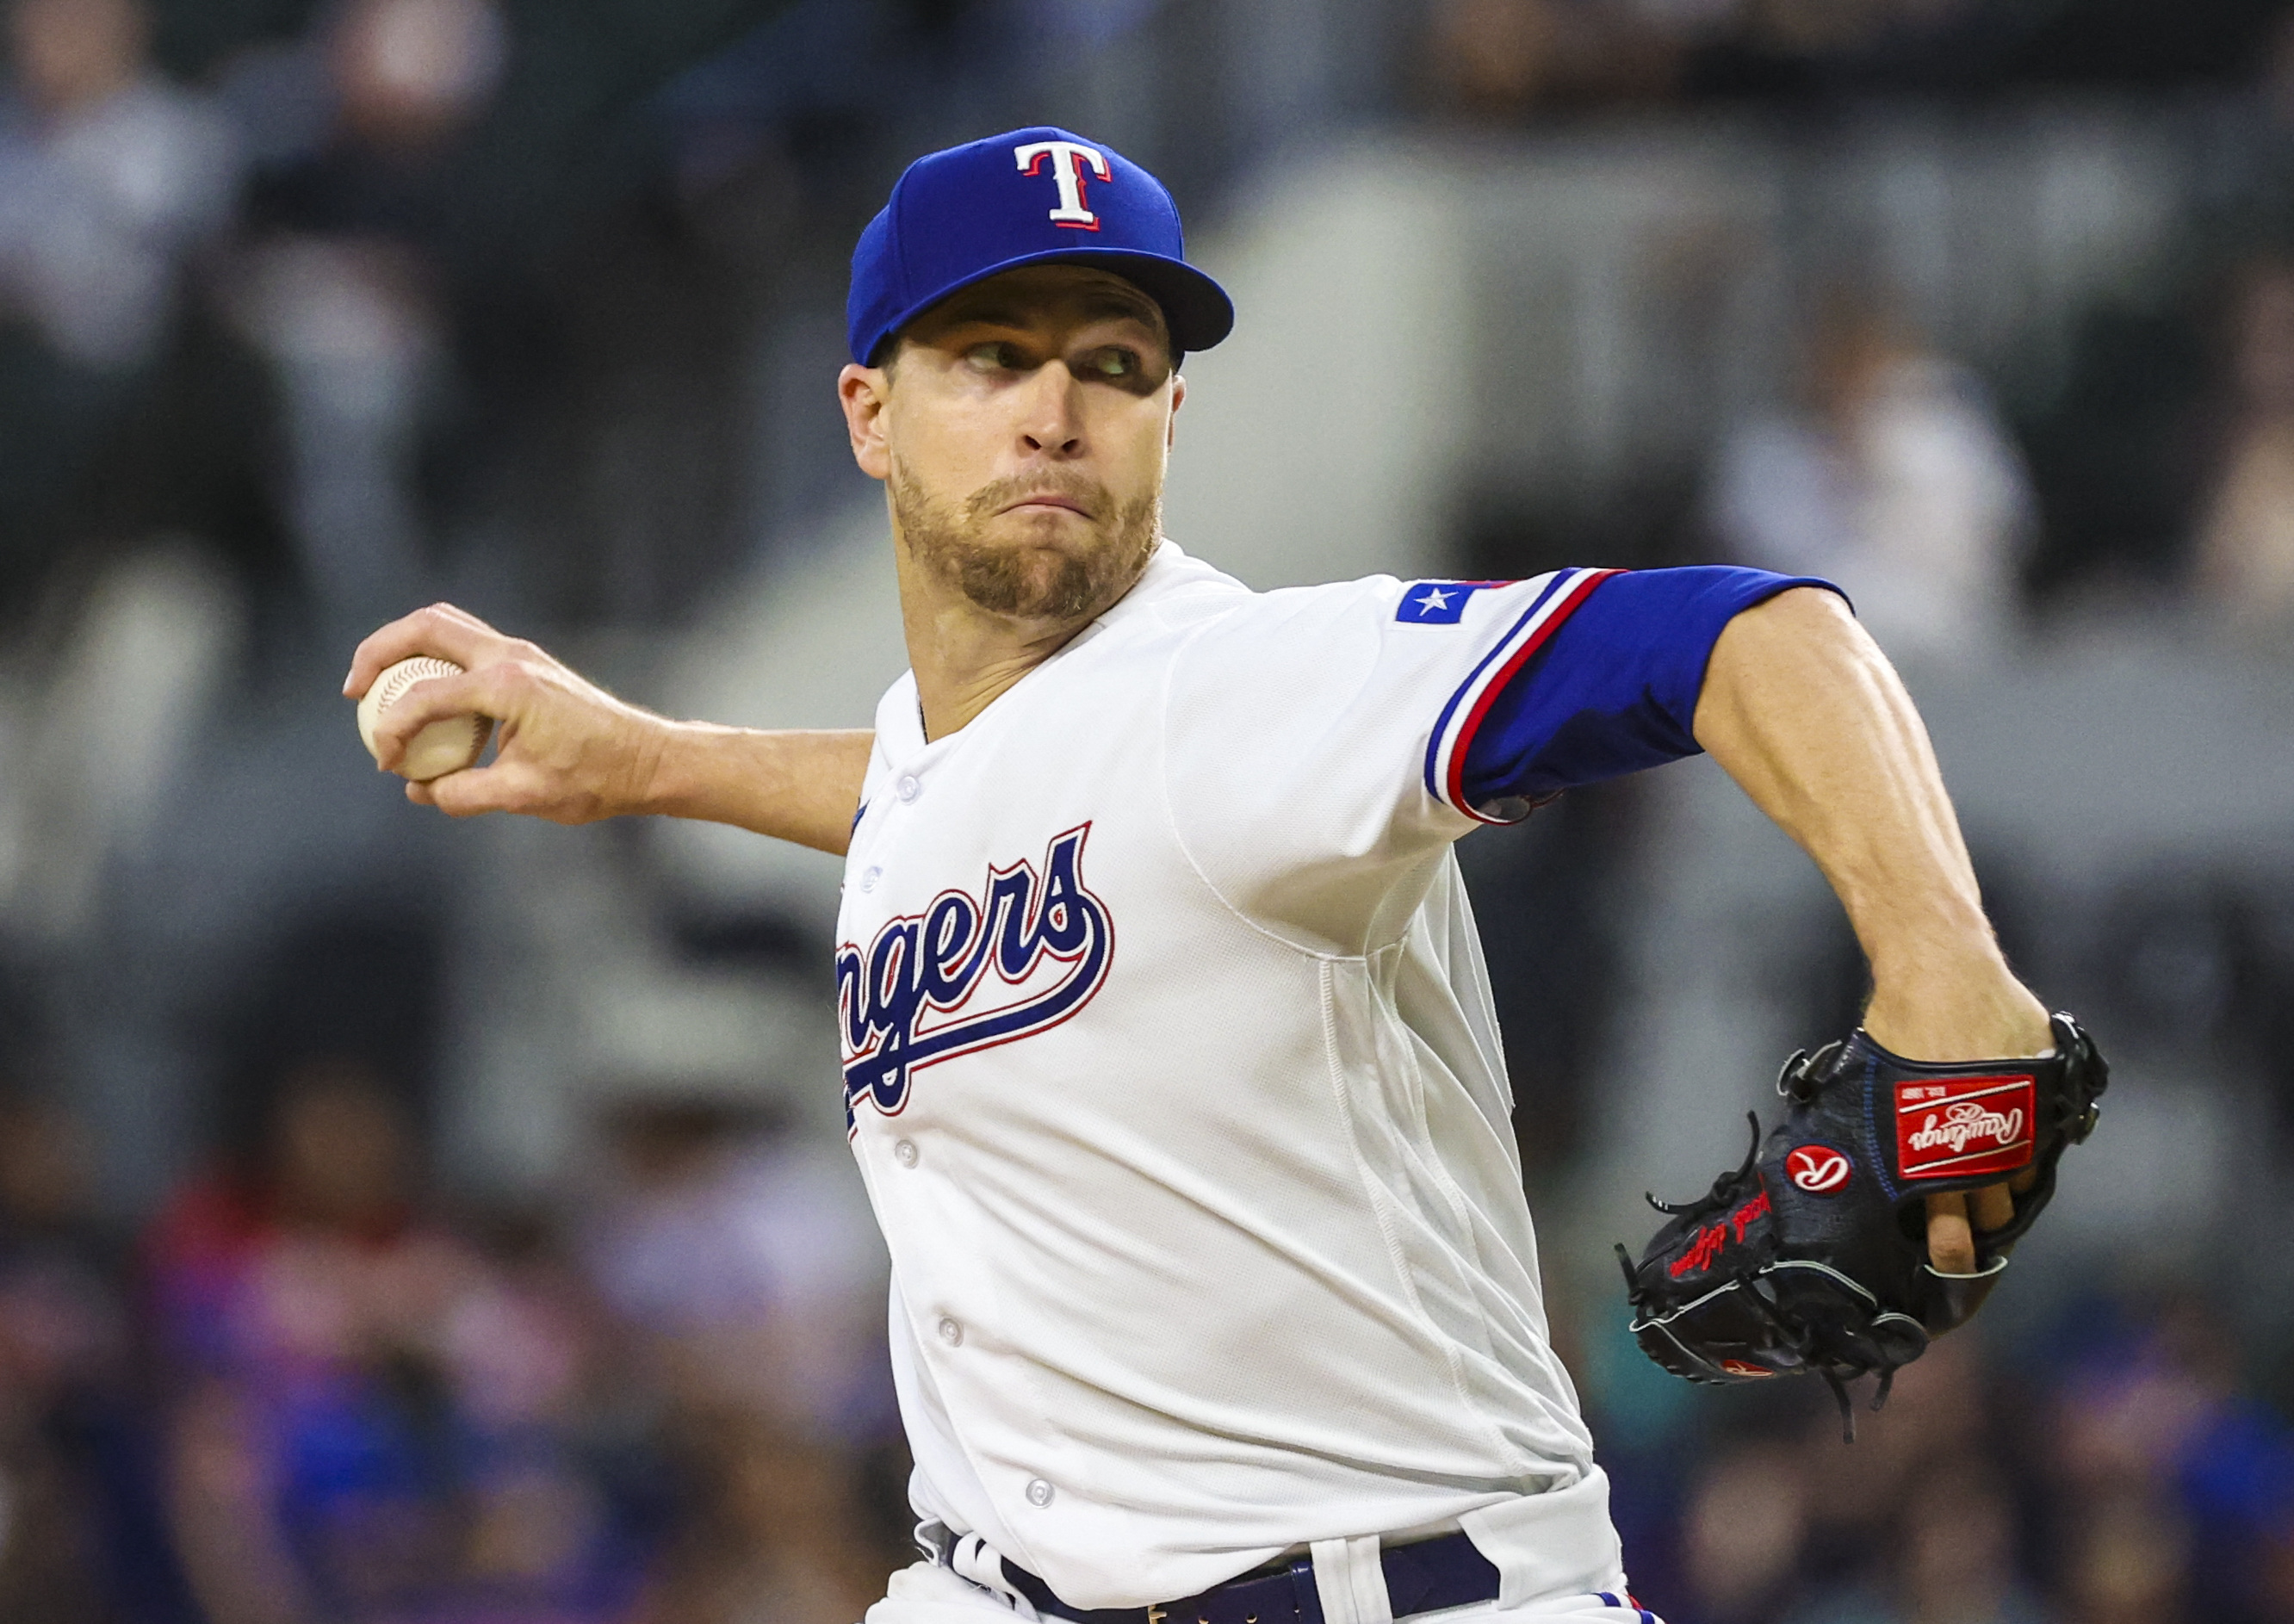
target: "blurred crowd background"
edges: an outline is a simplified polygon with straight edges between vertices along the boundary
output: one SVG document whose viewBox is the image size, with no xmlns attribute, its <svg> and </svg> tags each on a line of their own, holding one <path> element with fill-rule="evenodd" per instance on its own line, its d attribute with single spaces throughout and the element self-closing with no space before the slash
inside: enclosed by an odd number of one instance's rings
<svg viewBox="0 0 2294 1624">
<path fill-rule="evenodd" d="M 705 828 L 449 825 L 377 782 L 337 688 L 360 635 L 439 597 L 542 641 L 639 702 L 729 721 L 858 726 L 901 661 L 876 490 L 852 469 L 832 397 L 849 246 L 908 157 L 1007 126 L 1058 121 L 1110 142 L 1164 175 L 1241 313 L 1234 340 L 1190 361 L 1168 528 L 1253 584 L 1727 560 L 1838 579 L 1928 710 L 2009 951 L 2046 1000 L 2080 1011 L 2117 1064 L 2103 1126 L 1982 1320 L 1914 1366 L 1850 1448 L 1821 1390 L 1691 1390 L 1639 1360 L 1607 1248 L 1655 1222 L 1618 1191 L 1688 1195 L 1728 1161 L 1782 1053 L 1841 1030 L 1863 991 L 1852 942 L 1811 870 L 1704 763 L 1598 789 L 1465 847 L 1507 1034 L 1558 1336 L 1587 1396 L 1642 1598 L 1680 1624 L 2285 1624 L 2294 1596 L 2294 6 L 2252 0 L 6 0 L 0 125 L 0 1624 L 852 1624 L 905 1553 L 905 1462 L 881 1338 L 885 1262 L 843 1149 L 827 1006 L 835 865 Z"/>
</svg>

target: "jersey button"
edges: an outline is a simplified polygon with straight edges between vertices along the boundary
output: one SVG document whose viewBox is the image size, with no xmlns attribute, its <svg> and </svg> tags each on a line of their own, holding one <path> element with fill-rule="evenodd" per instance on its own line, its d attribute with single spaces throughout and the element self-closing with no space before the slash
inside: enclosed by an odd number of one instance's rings
<svg viewBox="0 0 2294 1624">
<path fill-rule="evenodd" d="M 951 1347 L 962 1345 L 964 1333 L 961 1326 L 951 1318 L 943 1317 L 939 1322 L 937 1328 L 938 1335 L 944 1343 Z"/>
<path fill-rule="evenodd" d="M 912 1141 L 903 1139 L 896 1142 L 894 1149 L 895 1158 L 903 1167 L 913 1168 L 917 1165 L 919 1158 L 918 1149 Z"/>
<path fill-rule="evenodd" d="M 1026 1497 L 1030 1504 L 1039 1508 L 1047 1506 L 1053 1499 L 1054 1493 L 1053 1486 L 1045 1480 L 1038 1478 L 1030 1481 L 1026 1487 Z"/>
<path fill-rule="evenodd" d="M 881 877 L 882 872 L 881 867 L 872 866 L 864 871 L 860 878 L 860 888 L 864 893 L 872 892 Z"/>
<path fill-rule="evenodd" d="M 911 774 L 899 779 L 895 787 L 897 797 L 902 803 L 913 803 L 918 797 L 921 791 L 920 780 Z"/>
</svg>

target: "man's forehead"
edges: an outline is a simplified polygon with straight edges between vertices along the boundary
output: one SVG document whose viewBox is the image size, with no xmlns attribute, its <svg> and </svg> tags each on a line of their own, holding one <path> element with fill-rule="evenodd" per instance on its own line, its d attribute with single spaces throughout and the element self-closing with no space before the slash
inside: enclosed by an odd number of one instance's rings
<svg viewBox="0 0 2294 1624">
<path fill-rule="evenodd" d="M 955 293 L 920 318 L 919 325 L 978 321 L 1026 328 L 1042 321 L 1081 318 L 1136 321 L 1159 335 L 1167 326 L 1159 304 L 1134 283 L 1110 272 L 1086 266 L 1048 264 L 1023 266 L 997 274 Z"/>
</svg>

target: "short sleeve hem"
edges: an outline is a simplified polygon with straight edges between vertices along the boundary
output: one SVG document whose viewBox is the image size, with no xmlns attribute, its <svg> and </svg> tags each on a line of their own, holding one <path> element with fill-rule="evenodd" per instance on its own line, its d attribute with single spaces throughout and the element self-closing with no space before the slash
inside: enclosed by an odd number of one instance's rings
<svg viewBox="0 0 2294 1624">
<path fill-rule="evenodd" d="M 1600 584 L 1622 570 L 1562 570 L 1493 646 L 1446 702 L 1431 734 L 1424 765 L 1424 783 L 1428 794 L 1479 824 L 1505 824 L 1522 821 L 1535 808 L 1536 800 L 1508 799 L 1476 806 L 1468 799 L 1464 783 L 1467 762 L 1476 735 L 1501 693 Z"/>
</svg>

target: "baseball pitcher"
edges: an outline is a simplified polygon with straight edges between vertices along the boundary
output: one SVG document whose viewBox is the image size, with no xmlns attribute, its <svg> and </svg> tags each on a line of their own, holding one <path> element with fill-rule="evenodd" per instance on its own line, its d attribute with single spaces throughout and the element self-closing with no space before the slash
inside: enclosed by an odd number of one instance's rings
<svg viewBox="0 0 2294 1624">
<path fill-rule="evenodd" d="M 1973 1308 L 2051 1188 L 2055 1157 L 2089 1123 L 2102 1069 L 2075 1025 L 2051 1018 L 2001 959 L 1922 724 L 1889 664 L 1826 584 L 1734 568 L 1566 570 L 1521 582 L 1373 580 L 1256 593 L 1161 534 L 1159 500 L 1186 394 L 1182 360 L 1228 334 L 1229 298 L 1184 256 L 1177 211 L 1160 183 L 1102 142 L 1034 127 L 930 155 L 907 168 L 854 253 L 841 401 L 858 465 L 884 485 L 910 664 L 863 732 L 758 732 L 664 719 L 609 696 L 537 648 L 443 605 L 384 627 L 360 646 L 345 692 L 415 654 L 465 668 L 413 686 L 376 728 L 385 766 L 428 723 L 468 711 L 500 719 L 497 757 L 406 791 L 453 816 L 508 810 L 571 823 L 640 812 L 718 820 L 844 857 L 834 985 L 849 1136 L 894 1263 L 890 1333 L 922 1547 L 869 1624 L 988 1624 L 1013 1615 L 1114 1624 L 1377 1624 L 1444 1610 L 1460 1622 L 1639 1620 L 1589 1435 L 1550 1337 L 1490 994 L 1452 843 L 1576 786 L 1706 751 L 1822 867 L 1868 954 L 1875 993 L 1857 1034 L 1788 1071 L 1789 1118 L 1628 1270 L 1645 1346 L 1693 1378 L 1888 1374 Z"/>
</svg>

